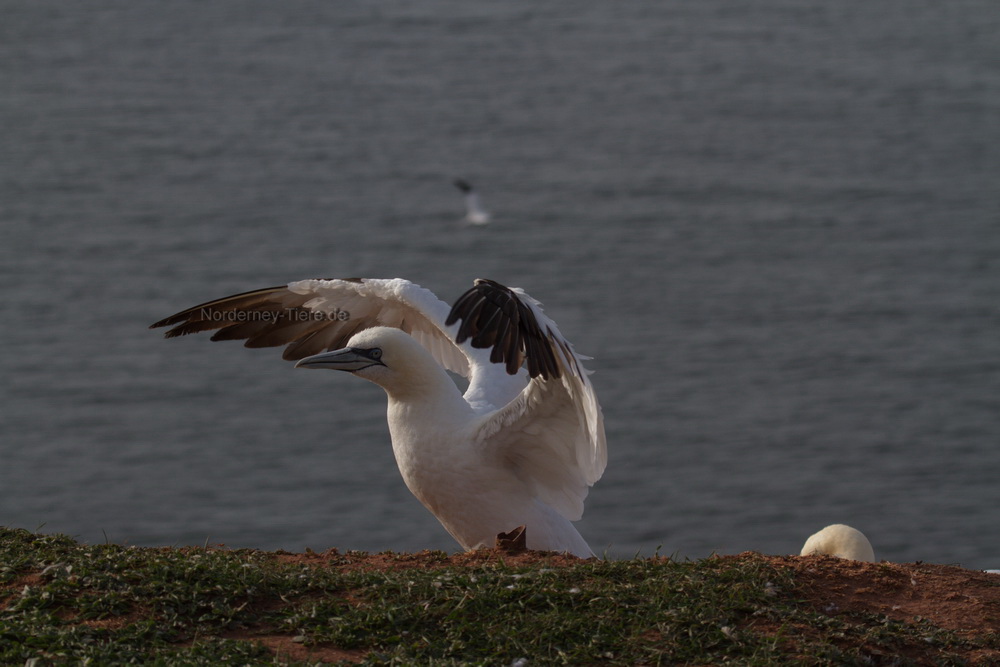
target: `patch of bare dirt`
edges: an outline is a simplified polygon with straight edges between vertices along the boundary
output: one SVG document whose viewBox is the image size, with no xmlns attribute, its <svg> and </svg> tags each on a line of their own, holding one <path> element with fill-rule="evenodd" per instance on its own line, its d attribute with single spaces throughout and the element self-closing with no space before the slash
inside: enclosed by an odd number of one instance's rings
<svg viewBox="0 0 1000 667">
<path fill-rule="evenodd" d="M 953 566 L 921 563 L 867 563 L 824 556 L 764 556 L 746 552 L 732 558 L 763 558 L 777 568 L 793 570 L 796 584 L 793 595 L 821 613 L 851 621 L 851 613 L 872 613 L 905 623 L 925 621 L 936 627 L 952 631 L 968 639 L 976 639 L 1000 632 L 1000 576 Z M 900 657 L 918 665 L 940 664 L 941 649 L 930 644 L 916 642 L 898 647 L 898 651 L 889 656 L 872 647 L 868 653 L 873 664 L 895 664 Z M 971 665 L 1000 665 L 1000 650 L 948 647 L 950 652 L 959 655 Z M 794 645 L 794 635 L 807 636 L 816 634 L 816 629 L 808 626 L 780 629 L 767 619 L 754 619 L 750 624 L 758 632 L 792 633 L 788 640 Z"/>
<path fill-rule="evenodd" d="M 0 611 L 4 611 L 25 587 L 32 587 L 42 584 L 42 577 L 36 573 L 31 573 L 17 578 L 12 582 L 8 584 L 0 585 Z"/>
<path fill-rule="evenodd" d="M 814 607 L 830 615 L 858 611 L 880 614 L 906 623 L 924 618 L 939 627 L 962 633 L 984 634 L 1000 632 L 1000 575 L 965 569 L 956 566 L 919 563 L 869 563 L 840 559 L 828 556 L 786 557 L 766 557 L 777 566 L 794 570 L 799 590 Z"/>
</svg>

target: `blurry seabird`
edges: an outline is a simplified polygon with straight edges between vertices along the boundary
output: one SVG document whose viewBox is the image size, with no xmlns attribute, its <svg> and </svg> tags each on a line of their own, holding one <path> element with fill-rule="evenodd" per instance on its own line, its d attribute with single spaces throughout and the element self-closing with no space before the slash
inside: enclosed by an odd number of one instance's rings
<svg viewBox="0 0 1000 667">
<path fill-rule="evenodd" d="M 463 192 L 467 211 L 464 221 L 470 224 L 477 225 L 484 225 L 490 222 L 490 214 L 482 208 L 478 194 L 471 184 L 462 179 L 456 179 L 453 184 Z"/>
<path fill-rule="evenodd" d="M 801 551 L 802 556 L 817 554 L 829 555 L 847 559 L 869 562 L 875 562 L 874 551 L 867 537 L 860 531 L 852 527 L 841 524 L 833 524 L 810 536 L 805 543 Z"/>
<path fill-rule="evenodd" d="M 580 519 L 589 487 L 601 477 L 606 464 L 606 444 L 601 410 L 582 360 L 532 297 L 489 280 L 479 280 L 450 307 L 429 291 L 403 279 L 314 279 L 248 292 L 204 303 L 155 323 L 152 327 L 171 326 L 167 337 L 217 329 L 211 340 L 246 340 L 246 347 L 286 346 L 283 357 L 303 367 L 344 370 L 380 385 L 388 394 L 388 421 L 395 458 L 408 488 L 466 550 L 491 545 L 498 534 L 526 525 L 527 548 L 566 552 L 589 558 L 593 553 L 571 522 Z M 464 396 L 445 370 L 470 379 Z"/>
</svg>

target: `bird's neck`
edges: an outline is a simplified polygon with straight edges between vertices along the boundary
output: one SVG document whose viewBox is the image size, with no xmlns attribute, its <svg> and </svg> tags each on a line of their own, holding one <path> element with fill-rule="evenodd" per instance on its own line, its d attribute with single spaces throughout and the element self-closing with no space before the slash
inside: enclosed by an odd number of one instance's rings
<svg viewBox="0 0 1000 667">
<path fill-rule="evenodd" d="M 457 435 L 468 429 L 474 415 L 471 407 L 464 399 L 452 381 L 446 376 L 449 386 L 439 385 L 423 391 L 409 392 L 402 397 L 389 392 L 387 415 L 394 455 L 403 478 L 411 492 L 434 513 L 436 505 L 434 489 L 451 484 L 453 480 L 442 478 L 458 458 L 462 458 L 464 446 L 469 440 Z M 442 468 L 442 461 L 449 464 Z"/>
<path fill-rule="evenodd" d="M 398 435 L 402 440 L 425 440 L 435 431 L 454 429 L 457 424 L 468 421 L 472 414 L 472 409 L 448 374 L 436 365 L 417 373 L 409 374 L 405 381 L 384 388 L 388 396 L 388 419 L 395 441 Z"/>
<path fill-rule="evenodd" d="M 468 420 L 472 412 L 471 408 L 449 376 L 443 373 L 439 381 L 432 381 L 428 378 L 421 378 L 420 382 L 409 385 L 404 388 L 387 389 L 388 401 L 388 416 L 391 423 L 412 423 L 423 428 L 429 427 L 436 422 L 441 423 L 456 420 Z"/>
</svg>

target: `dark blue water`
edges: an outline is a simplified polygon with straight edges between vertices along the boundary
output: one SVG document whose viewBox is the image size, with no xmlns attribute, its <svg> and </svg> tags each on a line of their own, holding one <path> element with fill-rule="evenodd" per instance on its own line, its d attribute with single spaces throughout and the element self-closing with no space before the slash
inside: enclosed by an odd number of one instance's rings
<svg viewBox="0 0 1000 667">
<path fill-rule="evenodd" d="M 997 567 L 1000 550 L 1000 81 L 1000 11 L 993 2 L 841 2 L 569 3 L 531 7 L 462 2 L 102 2 L 3 2 L 0 26 L 0 373 L 0 523 L 144 545 L 219 543 L 263 548 L 454 549 L 456 545 L 404 488 L 391 457 L 381 389 L 346 376 L 295 371 L 274 352 L 195 338 L 165 341 L 145 327 L 157 319 L 210 298 L 307 277 L 406 277 L 451 300 L 481 275 L 528 289 L 591 362 L 607 425 L 611 463 L 591 493 L 581 530 L 596 551 L 693 556 L 750 549 L 789 554 L 823 524 L 846 521 L 869 534 L 879 558 Z M 477 183 L 495 224 L 463 229 L 456 175 Z"/>
</svg>

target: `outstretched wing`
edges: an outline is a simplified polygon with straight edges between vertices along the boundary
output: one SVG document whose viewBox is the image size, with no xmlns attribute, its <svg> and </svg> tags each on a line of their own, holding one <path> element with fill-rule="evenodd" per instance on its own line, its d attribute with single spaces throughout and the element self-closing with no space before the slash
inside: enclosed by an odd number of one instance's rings
<svg viewBox="0 0 1000 667">
<path fill-rule="evenodd" d="M 461 343 L 468 339 L 473 347 L 491 350 L 490 362 L 505 364 L 508 373 L 512 373 L 526 363 L 531 380 L 517 396 L 503 407 L 483 417 L 477 433 L 480 443 L 506 462 L 540 499 L 571 520 L 580 519 L 589 487 L 602 476 L 607 460 L 606 443 L 601 409 L 581 358 L 541 309 L 539 303 L 520 289 L 511 289 L 490 280 L 477 280 L 474 287 L 456 301 L 446 321 L 450 324 L 462 320 L 455 340 Z"/>
<path fill-rule="evenodd" d="M 448 306 L 428 290 L 403 279 L 316 279 L 293 282 L 285 286 L 255 290 L 203 303 L 156 322 L 151 328 L 171 326 L 165 336 L 172 337 L 205 331 L 215 331 L 211 340 L 244 340 L 247 347 L 266 347 L 286 345 L 282 357 L 288 360 L 296 360 L 325 351 L 343 347 L 354 333 L 373 326 L 388 326 L 398 328 L 409 334 L 424 346 L 443 367 L 467 377 L 470 373 L 470 359 L 445 330 Z"/>
</svg>

